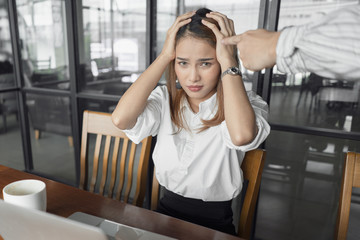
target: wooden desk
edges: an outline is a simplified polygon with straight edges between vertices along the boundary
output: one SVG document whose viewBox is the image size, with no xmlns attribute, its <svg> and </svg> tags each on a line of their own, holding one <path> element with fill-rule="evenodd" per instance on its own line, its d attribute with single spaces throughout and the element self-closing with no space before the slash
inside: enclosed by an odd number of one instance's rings
<svg viewBox="0 0 360 240">
<path fill-rule="evenodd" d="M 79 211 L 131 226 L 176 238 L 189 240 L 192 239 L 201 240 L 220 239 L 224 240 L 229 239 L 239 240 L 240 238 L 193 224 L 174 218 L 163 215 L 146 209 L 123 203 L 119 201 L 107 198 L 60 183 L 0 165 L 0 187 L 1 191 L 0 195 L 3 199 L 2 192 L 3 187 L 12 182 L 23 179 L 38 179 L 46 182 L 47 192 L 47 212 L 61 216 L 67 217 L 75 212 Z"/>
</svg>

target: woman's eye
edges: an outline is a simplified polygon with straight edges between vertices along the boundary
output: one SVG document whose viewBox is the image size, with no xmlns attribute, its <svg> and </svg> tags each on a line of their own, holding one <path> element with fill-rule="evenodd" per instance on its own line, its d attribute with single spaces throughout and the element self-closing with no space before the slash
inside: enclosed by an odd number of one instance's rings
<svg viewBox="0 0 360 240">
<path fill-rule="evenodd" d="M 208 62 L 204 62 L 200 65 L 205 67 L 207 66 L 210 66 L 212 64 Z"/>
<path fill-rule="evenodd" d="M 187 62 L 181 61 L 183 62 L 179 62 L 177 63 L 181 66 L 183 66 L 187 65 Z"/>
</svg>

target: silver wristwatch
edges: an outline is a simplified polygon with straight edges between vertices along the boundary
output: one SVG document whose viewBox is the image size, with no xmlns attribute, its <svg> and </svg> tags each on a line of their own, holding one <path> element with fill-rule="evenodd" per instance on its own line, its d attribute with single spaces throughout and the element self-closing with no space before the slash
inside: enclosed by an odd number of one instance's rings
<svg viewBox="0 0 360 240">
<path fill-rule="evenodd" d="M 242 77 L 242 74 L 239 68 L 237 67 L 229 67 L 228 69 L 224 71 L 221 75 L 221 79 L 226 75 L 228 74 L 233 75 L 240 75 L 238 76 Z"/>
</svg>

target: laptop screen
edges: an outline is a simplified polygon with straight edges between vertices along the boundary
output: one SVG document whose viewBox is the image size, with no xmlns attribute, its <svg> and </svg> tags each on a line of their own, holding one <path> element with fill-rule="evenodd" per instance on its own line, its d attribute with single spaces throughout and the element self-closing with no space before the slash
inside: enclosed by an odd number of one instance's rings
<svg viewBox="0 0 360 240">
<path fill-rule="evenodd" d="M 65 239 L 76 240 L 80 239 L 95 240 L 106 240 L 108 239 L 105 233 L 99 228 L 91 226 L 65 218 L 41 211 L 29 209 L 7 203 L 0 199 L 0 236 L 4 239 L 57 239 L 61 240 Z"/>
</svg>

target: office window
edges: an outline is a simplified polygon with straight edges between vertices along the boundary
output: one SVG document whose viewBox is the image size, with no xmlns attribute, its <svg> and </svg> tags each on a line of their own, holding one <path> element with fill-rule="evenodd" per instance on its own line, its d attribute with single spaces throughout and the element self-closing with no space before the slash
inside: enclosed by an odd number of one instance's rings
<svg viewBox="0 0 360 240">
<path fill-rule="evenodd" d="M 0 4 L 0 154 L 0 164 L 11 167 L 16 169 L 23 170 L 24 168 L 23 156 L 21 138 L 20 127 L 18 115 L 17 90 L 7 91 L 16 86 L 14 71 L 14 67 L 12 47 L 8 13 L 7 10 L 7 2 L 3 0 Z"/>
<path fill-rule="evenodd" d="M 113 95 L 120 95 L 137 79 L 139 75 L 146 67 L 146 1 L 138 0 L 97 0 L 88 1 L 82 0 L 80 6 L 78 16 L 79 37 L 78 35 L 79 47 L 80 65 L 81 77 L 79 81 L 80 90 L 86 92 Z"/>
<path fill-rule="evenodd" d="M 29 87 L 46 88 L 68 90 L 70 86 L 69 82 L 68 53 L 66 29 L 65 8 L 65 1 L 49 1 L 24 0 L 17 1 L 18 23 L 19 29 L 22 64 L 24 75 L 25 86 Z"/>
</svg>

